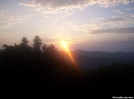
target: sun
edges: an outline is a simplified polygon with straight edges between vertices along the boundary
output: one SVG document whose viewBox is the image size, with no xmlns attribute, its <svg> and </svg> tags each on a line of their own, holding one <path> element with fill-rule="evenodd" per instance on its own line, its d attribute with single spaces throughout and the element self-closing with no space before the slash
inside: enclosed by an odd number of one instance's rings
<svg viewBox="0 0 134 99">
<path fill-rule="evenodd" d="M 64 49 L 67 53 L 74 64 L 76 64 L 75 61 L 72 56 L 66 42 L 60 38 L 61 44 L 62 45 Z"/>
<path fill-rule="evenodd" d="M 62 40 L 62 45 L 66 50 L 67 46 L 67 43 L 63 41 Z"/>
</svg>

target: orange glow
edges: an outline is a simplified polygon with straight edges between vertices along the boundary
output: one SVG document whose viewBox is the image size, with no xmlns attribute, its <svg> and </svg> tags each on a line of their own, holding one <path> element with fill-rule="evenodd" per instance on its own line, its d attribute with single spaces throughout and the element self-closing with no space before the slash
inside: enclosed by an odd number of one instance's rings
<svg viewBox="0 0 134 99">
<path fill-rule="evenodd" d="M 73 62 L 76 69 L 80 75 L 82 79 L 84 79 L 81 74 L 81 72 L 76 63 L 73 57 L 70 52 L 66 42 L 60 38 L 61 44 L 63 48 L 64 48 L 71 60 Z"/>
<path fill-rule="evenodd" d="M 75 61 L 70 52 L 66 42 L 64 41 L 60 38 L 61 43 L 63 47 L 67 53 L 74 64 L 76 65 Z"/>
</svg>

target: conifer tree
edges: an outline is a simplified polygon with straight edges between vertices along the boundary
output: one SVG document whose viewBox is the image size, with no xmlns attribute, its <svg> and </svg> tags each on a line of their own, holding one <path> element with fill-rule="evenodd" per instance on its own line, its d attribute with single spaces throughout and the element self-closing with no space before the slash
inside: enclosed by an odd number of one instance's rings
<svg viewBox="0 0 134 99">
<path fill-rule="evenodd" d="M 28 41 L 26 37 L 23 37 L 21 41 L 23 42 L 19 45 L 25 46 L 28 46 L 29 41 Z"/>
<path fill-rule="evenodd" d="M 35 36 L 33 40 L 33 45 L 32 43 L 33 49 L 33 50 L 38 51 L 40 50 L 40 48 L 42 45 L 43 44 L 41 38 L 39 36 Z"/>
</svg>

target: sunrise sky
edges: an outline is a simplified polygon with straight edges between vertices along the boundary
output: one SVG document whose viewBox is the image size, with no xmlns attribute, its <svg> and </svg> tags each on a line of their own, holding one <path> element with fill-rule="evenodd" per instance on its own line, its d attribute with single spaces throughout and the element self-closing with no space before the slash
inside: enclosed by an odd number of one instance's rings
<svg viewBox="0 0 134 99">
<path fill-rule="evenodd" d="M 0 0 L 0 47 L 1 49 L 3 44 L 13 45 L 15 42 L 19 44 L 24 36 L 32 43 L 34 37 L 37 35 L 42 38 L 43 42 L 49 44 L 51 43 L 55 45 L 60 49 L 60 37 L 67 43 L 71 50 L 81 49 L 91 51 L 106 51 L 111 52 L 118 51 L 129 51 L 134 52 L 134 0 Z"/>
</svg>

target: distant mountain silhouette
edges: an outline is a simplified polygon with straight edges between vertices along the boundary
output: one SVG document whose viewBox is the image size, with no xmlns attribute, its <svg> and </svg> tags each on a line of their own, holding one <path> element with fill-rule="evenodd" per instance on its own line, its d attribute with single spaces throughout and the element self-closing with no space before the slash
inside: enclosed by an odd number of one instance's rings
<svg viewBox="0 0 134 99">
<path fill-rule="evenodd" d="M 89 69 L 93 68 L 91 69 L 96 69 L 103 63 L 104 65 L 108 65 L 114 62 L 117 63 L 121 62 L 124 63 L 132 62 L 134 65 L 134 52 L 113 52 L 109 53 L 111 52 L 94 51 L 88 51 L 78 50 L 74 50 L 76 51 L 72 51 L 72 54 L 76 62 L 80 68 L 85 69 L 89 68 Z"/>
<path fill-rule="evenodd" d="M 72 52 L 76 53 L 88 56 L 100 57 L 111 58 L 134 58 L 134 52 L 120 52 L 122 51 L 114 52 L 110 52 L 96 51 L 88 51 L 80 50 L 76 50 Z"/>
</svg>

